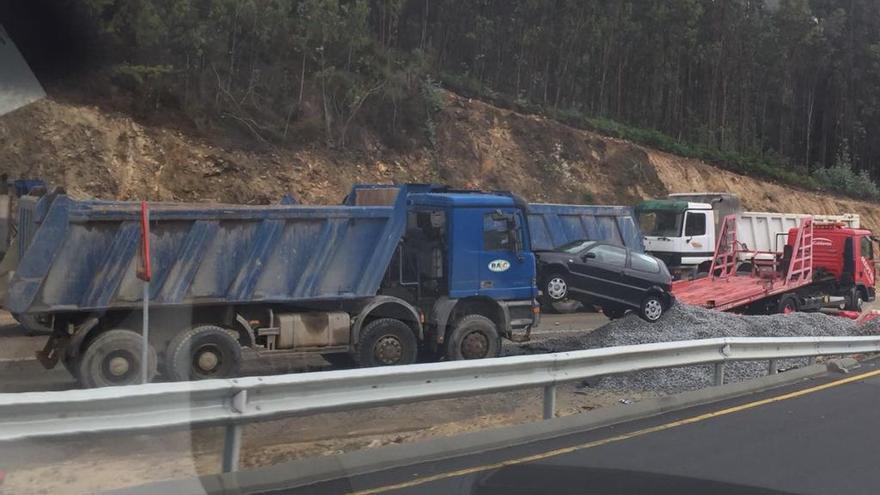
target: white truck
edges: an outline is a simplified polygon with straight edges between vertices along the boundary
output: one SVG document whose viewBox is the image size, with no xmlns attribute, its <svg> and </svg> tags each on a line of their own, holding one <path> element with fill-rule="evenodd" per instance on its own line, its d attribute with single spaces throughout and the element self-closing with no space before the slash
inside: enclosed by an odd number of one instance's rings
<svg viewBox="0 0 880 495">
<path fill-rule="evenodd" d="M 813 217 L 816 223 L 839 223 L 852 228 L 860 228 L 859 214 L 821 215 L 798 213 L 743 212 L 740 200 L 736 195 L 727 193 L 679 193 L 668 195 L 666 199 L 644 201 L 635 208 L 636 217 L 644 237 L 645 252 L 664 261 L 672 274 L 678 279 L 696 276 L 702 273 L 708 273 L 723 218 L 734 213 L 737 217 L 736 231 L 742 250 L 739 256 L 741 270 L 750 270 L 753 254 L 748 251 L 769 251 L 781 253 L 786 243 L 785 235 L 792 228 L 797 227 L 801 218 L 808 215 Z"/>
</svg>

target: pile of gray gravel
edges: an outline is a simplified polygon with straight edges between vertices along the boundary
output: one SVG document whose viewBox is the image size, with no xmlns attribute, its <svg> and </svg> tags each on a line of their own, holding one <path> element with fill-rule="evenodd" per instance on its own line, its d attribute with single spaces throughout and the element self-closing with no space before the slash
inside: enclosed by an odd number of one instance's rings
<svg viewBox="0 0 880 495">
<path fill-rule="evenodd" d="M 557 352 L 638 344 L 727 337 L 845 336 L 855 334 L 857 328 L 852 320 L 816 313 L 795 313 L 787 315 L 749 316 L 721 312 L 675 303 L 659 321 L 651 324 L 632 314 L 607 324 L 589 333 L 575 333 L 526 344 L 508 349 L 507 355 Z M 711 385 L 713 374 L 711 365 L 646 371 L 606 377 L 596 382 L 595 386 L 617 390 L 647 390 L 671 392 L 700 388 Z M 767 371 L 767 361 L 729 363 L 725 370 L 725 382 L 732 382 L 745 380 L 765 375 Z M 780 368 L 802 366 L 806 359 L 780 361 Z"/>
</svg>

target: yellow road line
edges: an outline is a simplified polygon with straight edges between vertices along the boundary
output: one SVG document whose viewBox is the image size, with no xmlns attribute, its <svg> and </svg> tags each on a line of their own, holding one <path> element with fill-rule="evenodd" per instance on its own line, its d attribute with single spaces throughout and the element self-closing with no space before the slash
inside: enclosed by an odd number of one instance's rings
<svg viewBox="0 0 880 495">
<path fill-rule="evenodd" d="M 880 370 L 869 372 L 805 389 L 728 408 L 627 433 L 616 436 L 524 457 L 437 474 L 381 487 L 353 492 L 350 495 L 372 495 L 394 490 L 404 489 L 436 481 L 505 467 L 525 463 L 532 462 L 620 441 L 703 421 L 769 404 L 799 397 L 820 391 L 880 375 Z"/>
</svg>

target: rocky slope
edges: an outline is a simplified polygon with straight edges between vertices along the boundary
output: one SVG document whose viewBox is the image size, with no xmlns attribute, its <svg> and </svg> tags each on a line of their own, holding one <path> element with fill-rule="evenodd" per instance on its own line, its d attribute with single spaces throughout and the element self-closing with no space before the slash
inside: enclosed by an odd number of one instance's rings
<svg viewBox="0 0 880 495">
<path fill-rule="evenodd" d="M 272 203 L 288 191 L 305 203 L 337 203 L 354 182 L 442 182 L 458 187 L 512 190 L 533 201 L 612 204 L 627 204 L 673 192 L 702 191 L 728 191 L 740 194 L 747 209 L 791 212 L 830 213 L 855 212 L 862 215 L 865 226 L 880 230 L 880 213 L 875 204 L 797 189 L 731 173 L 692 159 L 678 157 L 573 128 L 538 116 L 521 114 L 447 93 L 445 108 L 435 117 L 436 131 L 435 148 L 404 152 L 392 151 L 376 143 L 361 143 L 358 151 L 331 150 L 323 147 L 256 151 L 233 147 L 218 147 L 175 130 L 142 125 L 127 116 L 93 107 L 49 99 L 0 118 L 0 169 L 13 177 L 42 177 L 51 183 L 64 185 L 71 194 L 82 197 L 256 203 Z"/>
</svg>

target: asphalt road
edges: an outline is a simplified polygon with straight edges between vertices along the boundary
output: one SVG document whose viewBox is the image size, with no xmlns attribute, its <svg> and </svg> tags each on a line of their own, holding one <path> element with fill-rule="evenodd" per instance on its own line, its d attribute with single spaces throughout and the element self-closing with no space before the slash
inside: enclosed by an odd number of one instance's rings
<svg viewBox="0 0 880 495">
<path fill-rule="evenodd" d="M 707 493 L 716 494 L 826 494 L 830 493 L 873 494 L 880 492 L 880 470 L 877 466 L 880 432 L 877 427 L 877 412 L 880 407 L 880 370 L 869 364 L 858 371 L 859 375 L 835 375 L 763 393 L 546 441 L 481 454 L 337 480 L 282 493 L 322 494 L 353 493 L 358 495 L 387 494 L 580 494 Z"/>
<path fill-rule="evenodd" d="M 34 353 L 43 347 L 47 338 L 41 335 L 33 336 L 26 335 L 24 331 L 7 312 L 0 312 L 0 393 L 35 391 L 65 390 L 78 387 L 75 381 L 60 364 L 51 370 L 46 370 L 35 360 Z M 328 369 L 329 365 L 319 356 L 304 359 L 283 354 L 259 357 L 253 353 L 246 353 L 242 369 L 244 375 L 266 375 L 322 369 Z M 543 314 L 541 323 L 532 333 L 532 341 L 538 341 L 545 338 L 571 332 L 591 331 L 608 322 L 607 318 L 597 313 L 576 313 L 567 315 L 553 314 Z"/>
</svg>

